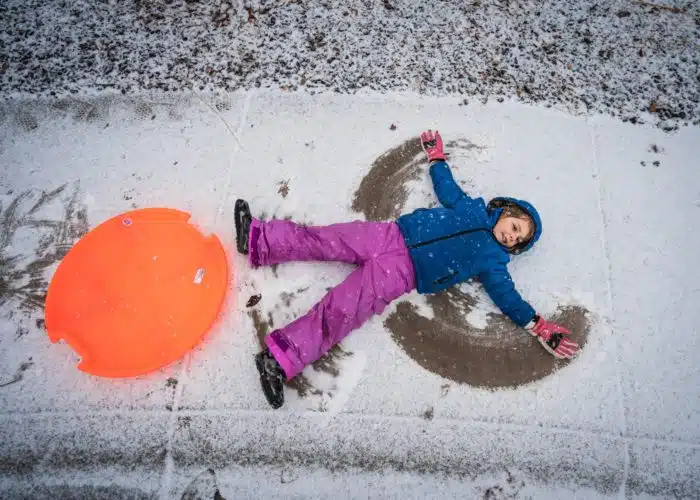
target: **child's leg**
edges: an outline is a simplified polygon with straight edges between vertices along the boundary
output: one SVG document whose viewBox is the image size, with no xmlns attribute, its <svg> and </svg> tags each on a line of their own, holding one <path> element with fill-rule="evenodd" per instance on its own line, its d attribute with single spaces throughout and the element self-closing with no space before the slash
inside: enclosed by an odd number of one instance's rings
<svg viewBox="0 0 700 500">
<path fill-rule="evenodd" d="M 382 313 L 390 302 L 415 288 L 415 279 L 413 265 L 397 226 L 395 230 L 401 240 L 397 245 L 397 249 L 365 262 L 362 266 L 355 270 L 339 285 L 329 291 L 327 295 L 304 316 L 283 328 L 273 332 L 265 338 L 267 346 L 284 371 L 289 380 L 302 371 L 304 367 L 323 356 L 331 347 L 339 342 L 351 331 L 357 328 L 373 315 Z"/>
<path fill-rule="evenodd" d="M 357 221 L 326 226 L 307 226 L 284 220 L 261 221 L 253 218 L 250 229 L 249 242 L 249 260 L 252 266 L 270 265 L 293 261 L 335 261 L 358 264 L 385 252 L 391 243 L 389 240 L 395 235 L 395 223 Z"/>
</svg>

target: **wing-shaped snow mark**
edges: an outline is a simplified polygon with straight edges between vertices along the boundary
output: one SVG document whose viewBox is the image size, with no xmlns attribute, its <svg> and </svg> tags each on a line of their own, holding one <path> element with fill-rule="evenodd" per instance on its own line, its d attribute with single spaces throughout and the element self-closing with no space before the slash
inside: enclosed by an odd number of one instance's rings
<svg viewBox="0 0 700 500">
<path fill-rule="evenodd" d="M 528 334 L 500 312 L 482 311 L 486 318 L 486 328 L 477 328 L 468 320 L 468 315 L 480 306 L 480 286 L 466 292 L 456 287 L 427 297 L 427 303 L 434 311 L 432 319 L 420 315 L 416 306 L 406 301 L 400 302 L 394 312 L 387 317 L 383 325 L 391 332 L 392 339 L 420 366 L 438 375 L 453 381 L 479 387 L 494 388 L 515 387 L 538 380 L 569 364 L 570 360 L 560 360 L 550 355 Z M 591 327 L 589 312 L 578 305 L 563 305 L 551 316 L 551 320 L 559 324 L 567 325 L 573 332 L 572 338 L 584 347 Z"/>
<path fill-rule="evenodd" d="M 400 145 L 389 150 L 375 160 L 354 195 L 352 206 L 353 210 L 364 214 L 367 220 L 388 220 L 399 216 L 407 199 L 409 192 L 406 186 L 407 181 L 416 180 L 421 176 L 421 167 L 425 167 L 425 158 L 418 138 L 410 138 Z"/>
<path fill-rule="evenodd" d="M 476 386 L 493 388 L 517 386 L 543 378 L 569 362 L 555 359 L 540 347 L 534 339 L 487 302 L 481 286 L 474 284 L 427 296 L 427 305 L 434 311 L 430 318 L 422 316 L 415 305 L 406 301 L 401 301 L 384 322 L 392 337 L 412 359 L 424 368 L 450 380 Z M 353 210 L 363 213 L 368 220 L 386 220 L 403 214 L 409 191 L 406 183 L 427 174 L 427 165 L 418 138 L 412 138 L 384 153 L 376 159 L 354 195 Z M 551 319 L 574 330 L 572 338 L 584 346 L 591 326 L 589 311 L 577 305 L 562 305 Z M 462 159 L 479 162 L 488 148 L 465 138 L 458 138 L 447 143 L 445 148 L 458 168 Z"/>
</svg>

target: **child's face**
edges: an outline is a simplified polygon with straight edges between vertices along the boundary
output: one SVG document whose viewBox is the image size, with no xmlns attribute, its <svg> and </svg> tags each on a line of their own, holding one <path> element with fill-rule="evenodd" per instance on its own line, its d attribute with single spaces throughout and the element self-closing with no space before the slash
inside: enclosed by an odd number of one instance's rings
<svg viewBox="0 0 700 500">
<path fill-rule="evenodd" d="M 532 230 L 531 221 L 508 216 L 503 216 L 497 222 L 492 231 L 497 240 L 503 245 L 510 248 L 526 240 Z"/>
</svg>

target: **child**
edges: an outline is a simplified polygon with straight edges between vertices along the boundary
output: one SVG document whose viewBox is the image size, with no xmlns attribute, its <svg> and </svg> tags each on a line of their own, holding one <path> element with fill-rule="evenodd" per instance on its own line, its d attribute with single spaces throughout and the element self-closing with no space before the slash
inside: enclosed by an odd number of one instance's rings
<svg viewBox="0 0 700 500">
<path fill-rule="evenodd" d="M 506 267 L 511 255 L 517 255 L 531 248 L 542 232 L 541 220 L 535 208 L 527 202 L 505 197 L 494 198 L 487 206 L 481 198 L 471 198 L 461 190 L 455 181 L 445 160 L 442 140 L 438 132 L 427 131 L 421 134 L 421 144 L 430 163 L 430 173 L 441 208 L 419 209 L 392 222 L 351 222 L 319 227 L 305 226 L 282 220 L 263 221 L 252 218 L 246 201 L 236 200 L 235 219 L 238 251 L 247 255 L 253 267 L 293 261 L 335 261 L 351 263 L 358 266 L 341 284 L 334 288 L 305 315 L 286 326 L 270 333 L 265 339 L 267 348 L 255 357 L 265 397 L 273 408 L 280 408 L 284 402 L 283 381 L 291 379 L 373 315 L 380 314 L 391 301 L 417 288 L 419 293 L 434 293 L 475 277 L 479 279 L 496 305 L 517 324 L 535 336 L 546 350 L 558 358 L 572 358 L 579 346 L 566 336 L 570 331 L 540 317 L 516 290 Z"/>
</svg>

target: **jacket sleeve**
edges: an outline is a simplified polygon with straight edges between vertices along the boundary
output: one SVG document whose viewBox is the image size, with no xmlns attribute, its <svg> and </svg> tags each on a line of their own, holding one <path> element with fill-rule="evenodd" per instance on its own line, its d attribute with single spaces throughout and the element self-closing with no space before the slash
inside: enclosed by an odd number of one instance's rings
<svg viewBox="0 0 700 500">
<path fill-rule="evenodd" d="M 429 170 L 437 198 L 444 207 L 449 208 L 454 208 L 460 201 L 472 199 L 458 186 L 447 163 L 443 161 L 438 161 L 430 166 Z"/>
<path fill-rule="evenodd" d="M 501 310 L 506 315 L 515 323 L 519 326 L 523 327 L 529 323 L 534 317 L 536 313 L 532 306 L 522 298 L 516 289 L 513 281 L 506 267 L 504 266 L 482 272 L 479 277 L 486 291 L 493 301 Z"/>
</svg>

